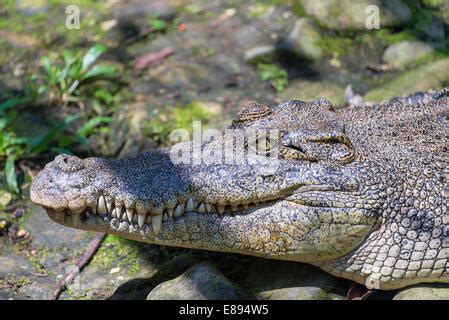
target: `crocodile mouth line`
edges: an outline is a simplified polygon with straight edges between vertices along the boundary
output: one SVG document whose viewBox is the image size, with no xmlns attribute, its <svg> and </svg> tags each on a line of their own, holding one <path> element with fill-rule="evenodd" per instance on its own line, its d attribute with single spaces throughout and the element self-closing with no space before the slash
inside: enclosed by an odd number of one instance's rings
<svg viewBox="0 0 449 320">
<path fill-rule="evenodd" d="M 196 200 L 192 197 L 179 201 L 176 205 L 165 208 L 162 213 L 149 212 L 139 212 L 135 209 L 125 207 L 114 201 L 108 201 L 104 196 L 100 196 L 94 205 L 89 206 L 82 209 L 72 210 L 68 208 L 58 211 L 51 208 L 45 207 L 50 217 L 58 222 L 76 227 L 89 220 L 96 224 L 98 218 L 103 222 L 110 223 L 114 219 L 119 223 L 125 222 L 134 229 L 144 229 L 150 225 L 156 237 L 161 231 L 163 226 L 163 222 L 170 221 L 174 222 L 178 219 L 182 219 L 187 214 L 214 215 L 220 218 L 227 216 L 243 215 L 248 214 L 256 209 L 268 206 L 282 199 L 260 201 L 243 204 L 221 205 L 216 205 Z"/>
</svg>

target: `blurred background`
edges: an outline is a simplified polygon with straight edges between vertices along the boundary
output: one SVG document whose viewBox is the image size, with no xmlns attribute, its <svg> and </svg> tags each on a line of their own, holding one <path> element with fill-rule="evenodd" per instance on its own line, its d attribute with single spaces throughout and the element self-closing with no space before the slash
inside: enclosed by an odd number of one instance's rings
<svg viewBox="0 0 449 320">
<path fill-rule="evenodd" d="M 0 7 L 0 298 L 43 298 L 67 265 L 81 254 L 92 235 L 84 232 L 66 229 L 50 222 L 40 209 L 29 203 L 28 191 L 31 179 L 43 165 L 59 153 L 93 156 L 117 157 L 132 156 L 156 146 L 169 145 L 168 134 L 175 128 L 191 129 L 192 120 L 201 120 L 203 127 L 225 128 L 243 101 L 253 100 L 270 105 L 291 99 L 308 100 L 319 97 L 326 97 L 338 108 L 345 106 L 345 91 L 349 86 L 366 101 L 380 102 L 392 97 L 449 85 L 449 0 L 326 0 L 219 1 L 213 0 L 185 1 L 178 0 L 126 1 L 111 0 L 107 1 L 3 0 Z M 82 275 L 90 285 L 64 292 L 63 298 L 145 297 L 152 287 L 181 273 L 197 261 L 208 260 L 217 261 L 221 272 L 237 284 L 243 297 L 270 298 L 270 290 L 302 286 L 293 279 L 277 278 L 281 274 L 303 272 L 306 278 L 319 281 L 307 285 L 314 290 L 286 292 L 284 298 L 306 297 L 343 298 L 348 283 L 331 279 L 308 265 L 299 271 L 288 271 L 297 264 L 277 262 L 276 266 L 261 259 L 219 254 L 208 254 L 136 244 L 109 235 L 93 261 Z M 250 266 L 263 272 L 278 270 L 268 284 L 260 283 L 260 279 L 243 280 Z"/>
</svg>

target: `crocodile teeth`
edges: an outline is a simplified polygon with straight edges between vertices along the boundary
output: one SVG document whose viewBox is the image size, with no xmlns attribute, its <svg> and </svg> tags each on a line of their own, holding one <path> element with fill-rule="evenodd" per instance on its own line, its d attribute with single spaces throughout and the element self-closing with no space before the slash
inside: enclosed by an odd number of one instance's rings
<svg viewBox="0 0 449 320">
<path fill-rule="evenodd" d="M 209 204 L 206 203 L 205 205 L 206 209 L 207 212 L 210 213 L 213 211 L 213 206 Z"/>
<path fill-rule="evenodd" d="M 170 219 L 169 215 L 166 213 L 164 213 L 163 216 L 163 221 L 166 221 Z"/>
<path fill-rule="evenodd" d="M 116 209 L 113 209 L 111 213 L 111 217 L 113 218 L 117 217 L 116 213 Z"/>
<path fill-rule="evenodd" d="M 194 206 L 194 202 L 192 198 L 189 198 L 187 202 L 186 209 L 186 211 L 191 212 L 189 211 L 193 211 L 195 207 Z"/>
<path fill-rule="evenodd" d="M 217 210 L 220 215 L 222 215 L 224 213 L 225 207 L 226 206 L 219 206 L 221 205 L 217 206 Z"/>
<path fill-rule="evenodd" d="M 133 210 L 128 208 L 126 208 L 126 215 L 129 222 L 132 222 L 133 218 Z"/>
<path fill-rule="evenodd" d="M 198 212 L 201 213 L 205 213 L 206 211 L 206 210 L 205 206 L 202 202 L 198 208 Z"/>
<path fill-rule="evenodd" d="M 183 214 L 184 210 L 184 204 L 178 204 L 175 209 L 174 212 L 174 217 L 179 217 Z"/>
<path fill-rule="evenodd" d="M 106 203 L 107 213 L 111 213 L 112 207 L 112 201 L 108 200 L 106 200 Z"/>
<path fill-rule="evenodd" d="M 158 215 L 153 215 L 151 216 L 153 231 L 156 236 L 160 233 L 162 226 L 162 215 L 160 214 Z"/>
<path fill-rule="evenodd" d="M 234 212 L 238 211 L 238 206 L 233 206 L 232 205 L 231 210 Z"/>
<path fill-rule="evenodd" d="M 249 206 L 248 204 L 244 204 L 243 206 L 245 210 L 248 210 Z"/>
<path fill-rule="evenodd" d="M 167 213 L 170 218 L 172 218 L 174 214 L 174 208 L 167 208 Z"/>
<path fill-rule="evenodd" d="M 105 214 L 107 213 L 106 204 L 104 196 L 100 196 L 99 201 L 98 199 L 97 213 L 100 214 Z"/>
<path fill-rule="evenodd" d="M 139 214 L 138 217 L 138 223 L 139 227 L 142 227 L 145 223 L 146 216 L 143 214 Z"/>
</svg>

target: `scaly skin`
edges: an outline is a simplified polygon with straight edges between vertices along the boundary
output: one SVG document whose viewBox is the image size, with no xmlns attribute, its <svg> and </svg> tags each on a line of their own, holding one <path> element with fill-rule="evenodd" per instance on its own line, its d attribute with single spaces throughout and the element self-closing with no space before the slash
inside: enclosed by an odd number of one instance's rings
<svg viewBox="0 0 449 320">
<path fill-rule="evenodd" d="M 182 142 L 169 149 L 151 151 L 131 159 L 110 160 L 99 158 L 82 159 L 65 155 L 58 156 L 34 178 L 31 188 L 31 200 L 45 208 L 52 219 L 67 226 L 119 235 L 134 240 L 163 245 L 246 254 L 262 257 L 311 263 L 334 275 L 353 280 L 370 288 L 390 290 L 422 282 L 449 282 L 448 152 L 448 88 L 431 94 L 417 94 L 403 98 L 396 98 L 380 105 L 351 107 L 335 111 L 328 100 L 318 99 L 311 102 L 290 101 L 271 108 L 254 103 L 247 104 L 233 121 L 232 129 L 269 131 L 269 137 L 277 138 L 277 146 L 268 145 L 270 157 L 259 158 L 250 152 L 251 143 L 242 150 L 243 163 L 200 161 L 178 164 L 171 160 L 169 151 L 182 150 L 187 154 L 199 146 L 204 154 L 227 145 L 222 136 L 202 141 Z M 259 143 L 265 141 L 259 133 Z"/>
</svg>

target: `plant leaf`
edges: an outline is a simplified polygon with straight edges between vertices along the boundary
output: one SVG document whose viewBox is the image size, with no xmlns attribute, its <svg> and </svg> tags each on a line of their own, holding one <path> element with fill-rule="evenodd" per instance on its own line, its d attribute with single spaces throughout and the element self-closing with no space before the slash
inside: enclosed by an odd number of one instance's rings
<svg viewBox="0 0 449 320">
<path fill-rule="evenodd" d="M 104 77 L 113 76 L 117 73 L 117 69 L 115 66 L 108 64 L 99 64 L 97 65 L 96 65 L 91 69 L 89 71 L 82 75 L 81 80 L 85 80 L 89 78 L 96 77 Z"/>
<path fill-rule="evenodd" d="M 3 112 L 9 109 L 19 105 L 23 103 L 26 100 L 22 97 L 13 97 L 6 100 L 6 101 L 0 104 L 0 112 Z"/>
<path fill-rule="evenodd" d="M 106 51 L 106 47 L 104 45 L 100 44 L 96 44 L 95 46 L 91 47 L 83 57 L 82 62 L 82 66 L 81 71 L 85 72 L 98 58 L 100 55 Z"/>
<path fill-rule="evenodd" d="M 10 190 L 18 194 L 20 193 L 17 182 L 17 177 L 16 177 L 14 164 L 16 159 L 16 155 L 9 155 L 7 159 L 5 167 L 6 176 L 7 184 Z"/>
<path fill-rule="evenodd" d="M 77 136 L 85 138 L 93 132 L 95 127 L 100 124 L 104 123 L 108 123 L 112 121 L 112 117 L 103 117 L 99 116 L 91 119 L 87 122 L 81 127 L 77 130 Z"/>
</svg>

